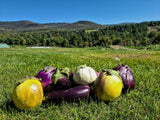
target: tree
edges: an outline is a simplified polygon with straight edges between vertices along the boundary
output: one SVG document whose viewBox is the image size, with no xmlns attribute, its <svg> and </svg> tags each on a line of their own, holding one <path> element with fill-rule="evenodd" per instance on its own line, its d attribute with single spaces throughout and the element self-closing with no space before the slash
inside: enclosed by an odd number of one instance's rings
<svg viewBox="0 0 160 120">
<path fill-rule="evenodd" d="M 88 47 L 89 45 L 89 43 L 88 42 L 84 42 L 84 47 Z"/>
<path fill-rule="evenodd" d="M 75 34 L 72 39 L 72 43 L 71 44 L 77 47 L 83 47 L 83 42 L 82 38 L 79 34 Z"/>
<path fill-rule="evenodd" d="M 113 45 L 120 45 L 120 43 L 124 43 L 123 42 L 121 38 L 115 38 L 117 39 L 113 40 Z"/>
<path fill-rule="evenodd" d="M 10 37 L 6 40 L 6 43 L 11 45 L 15 44 L 15 39 L 16 38 Z"/>
<path fill-rule="evenodd" d="M 76 40 L 75 38 L 73 41 L 73 45 L 77 47 L 78 45 L 77 41 Z"/>
<path fill-rule="evenodd" d="M 52 42 L 52 46 L 55 47 L 56 46 L 55 42 Z"/>
<path fill-rule="evenodd" d="M 61 46 L 64 39 L 60 36 L 58 36 L 54 38 L 55 43 L 56 41 L 56 46 Z"/>
<path fill-rule="evenodd" d="M 135 46 L 138 47 L 140 46 L 140 41 L 139 40 L 135 40 Z"/>
<path fill-rule="evenodd" d="M 155 44 L 159 44 L 160 42 L 160 33 L 157 35 L 156 36 L 152 43 Z"/>
<path fill-rule="evenodd" d="M 63 43 L 62 41 L 62 47 L 69 47 L 69 41 L 67 39 L 64 39 Z"/>
<path fill-rule="evenodd" d="M 21 45 L 26 45 L 26 40 L 24 39 L 22 40 L 21 41 Z"/>
<path fill-rule="evenodd" d="M 46 46 L 47 40 L 45 38 L 42 43 L 43 46 Z"/>
<path fill-rule="evenodd" d="M 141 45 L 145 46 L 149 45 L 149 38 L 148 37 L 144 37 L 140 43 Z"/>
<path fill-rule="evenodd" d="M 97 40 L 98 41 L 103 34 L 101 33 L 103 32 L 98 31 L 94 33 L 94 37 L 96 41 Z"/>
<path fill-rule="evenodd" d="M 15 44 L 18 45 L 20 45 L 21 42 L 24 38 L 22 36 L 18 36 L 15 40 Z"/>
<path fill-rule="evenodd" d="M 0 43 L 4 43 L 6 41 L 6 37 L 4 35 L 0 34 Z"/>
<path fill-rule="evenodd" d="M 108 47 L 111 42 L 110 41 L 109 37 L 105 36 L 102 36 L 99 40 L 97 44 L 97 45 L 105 47 Z"/>
<path fill-rule="evenodd" d="M 127 43 L 128 46 L 130 47 L 134 46 L 134 44 L 132 40 L 133 39 L 128 38 Z"/>
</svg>

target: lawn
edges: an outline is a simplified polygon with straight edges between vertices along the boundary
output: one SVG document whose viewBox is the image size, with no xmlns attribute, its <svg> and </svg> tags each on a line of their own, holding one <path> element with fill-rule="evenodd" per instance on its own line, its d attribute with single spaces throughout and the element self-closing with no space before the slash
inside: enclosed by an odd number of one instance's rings
<svg viewBox="0 0 160 120">
<path fill-rule="evenodd" d="M 100 119 L 104 120 L 111 119 L 132 119 L 151 120 L 160 119 L 160 51 L 138 50 L 130 50 L 126 49 L 120 50 L 115 50 L 103 48 L 96 48 L 48 48 L 44 49 L 24 48 L 18 48 L 0 49 L 0 119 L 10 119 L 14 120 L 29 119 L 35 120 L 33 119 L 53 119 L 57 120 L 64 119 L 78 120 L 82 119 L 93 120 Z M 20 110 L 15 107 L 12 100 L 12 96 L 13 90 L 17 81 L 27 76 L 35 76 L 37 73 L 39 71 L 46 66 L 53 66 L 58 68 L 69 67 L 73 71 L 75 71 L 76 67 L 83 64 L 85 64 L 93 68 L 97 71 L 101 71 L 103 69 L 111 69 L 115 67 L 119 64 L 126 64 L 131 68 L 136 81 L 136 89 L 126 93 L 122 93 L 120 97 L 114 101 L 107 103 L 98 99 L 94 99 L 90 97 L 86 100 L 81 100 L 77 103 L 78 102 L 68 102 L 64 101 L 60 104 L 50 103 L 44 103 L 40 106 L 36 108 L 29 110 Z"/>
</svg>

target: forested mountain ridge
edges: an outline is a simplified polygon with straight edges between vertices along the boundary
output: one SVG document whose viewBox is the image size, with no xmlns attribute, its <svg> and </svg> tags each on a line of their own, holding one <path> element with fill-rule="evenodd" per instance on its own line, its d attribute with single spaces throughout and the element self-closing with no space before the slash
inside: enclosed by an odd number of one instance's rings
<svg viewBox="0 0 160 120">
<path fill-rule="evenodd" d="M 145 46 L 155 44 L 160 44 L 160 21 L 152 21 L 150 22 L 145 22 L 133 24 L 122 24 L 116 25 L 106 26 L 103 28 L 97 29 L 85 30 L 87 29 L 74 30 L 76 29 L 68 30 L 51 29 L 47 30 L 36 30 L 24 32 L 25 31 L 17 32 L 1 32 L 0 35 L 0 43 L 6 43 L 10 45 L 17 45 L 46 46 L 50 46 L 71 47 L 85 47 L 100 46 L 107 47 L 111 45 L 132 46 Z M 96 28 L 98 28 L 97 24 L 95 23 L 90 22 L 86 21 L 80 21 L 76 23 L 68 23 L 70 24 L 64 23 L 58 23 L 62 26 L 77 26 L 85 25 L 88 27 L 89 24 L 96 26 Z M 36 26 L 41 28 L 41 24 L 36 24 L 24 21 L 23 22 L 25 23 L 25 27 Z M 52 23 L 50 23 L 52 24 L 48 24 L 48 26 L 56 25 Z"/>
<path fill-rule="evenodd" d="M 104 25 L 99 24 L 89 21 L 80 21 L 73 23 L 46 23 L 42 24 L 36 23 L 29 21 L 15 21 L 13 22 L 0 22 L 0 31 L 3 32 L 17 32 L 30 31 L 47 30 L 55 30 L 59 29 L 68 30 L 73 30 L 92 29 L 103 28 L 106 26 Z"/>
</svg>

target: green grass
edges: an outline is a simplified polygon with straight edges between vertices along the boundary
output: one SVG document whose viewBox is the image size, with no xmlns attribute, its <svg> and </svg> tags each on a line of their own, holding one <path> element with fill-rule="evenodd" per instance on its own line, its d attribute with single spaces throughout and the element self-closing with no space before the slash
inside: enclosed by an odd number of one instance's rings
<svg viewBox="0 0 160 120">
<path fill-rule="evenodd" d="M 11 48 L 9 49 L 0 49 L 0 119 L 10 119 L 14 120 L 29 119 L 53 119 L 57 120 L 64 119 L 78 120 L 83 119 L 92 120 L 99 119 L 103 120 L 112 119 L 126 119 L 130 120 L 132 119 L 151 120 L 160 119 L 160 55 L 160 51 L 155 51 L 139 50 L 135 51 L 121 50 L 113 50 L 102 48 L 62 48 L 40 49 L 18 48 Z M 14 107 L 12 100 L 12 93 L 16 82 L 26 76 L 35 76 L 37 72 L 46 66 L 54 66 L 59 68 L 68 67 L 73 71 L 75 70 L 78 65 L 85 64 L 93 68 L 98 71 L 100 71 L 103 69 L 111 69 L 119 64 L 124 64 L 122 63 L 129 65 L 132 70 L 134 76 L 136 81 L 136 89 L 125 94 L 121 94 L 119 98 L 113 102 L 106 103 L 102 101 L 90 98 L 87 100 L 81 100 L 79 103 L 73 102 L 68 103 L 64 101 L 60 104 L 48 103 L 44 103 L 40 106 L 36 108 L 29 110 L 20 110 Z M 117 62 L 116 58 L 121 59 Z"/>
</svg>

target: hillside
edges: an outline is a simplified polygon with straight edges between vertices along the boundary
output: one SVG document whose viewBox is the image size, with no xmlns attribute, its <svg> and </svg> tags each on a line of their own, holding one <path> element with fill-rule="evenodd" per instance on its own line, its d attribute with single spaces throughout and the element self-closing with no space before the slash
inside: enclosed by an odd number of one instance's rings
<svg viewBox="0 0 160 120">
<path fill-rule="evenodd" d="M 84 30 L 88 29 L 92 29 L 103 28 L 105 27 L 105 25 L 101 25 L 90 21 L 80 21 L 73 23 L 46 23 L 42 24 L 36 23 L 29 21 L 16 21 L 12 22 L 0 22 L 0 32 L 13 32 L 28 31 L 45 30 L 63 29 L 66 30 L 79 30 L 84 29 Z"/>
<path fill-rule="evenodd" d="M 45 26 L 40 24 L 29 21 L 15 21 L 11 22 L 0 22 L 0 31 L 3 32 L 12 32 L 23 31 L 36 30 L 40 29 L 45 28 Z"/>
<path fill-rule="evenodd" d="M 0 43 L 6 43 L 10 45 L 29 45 L 50 46 L 71 47 L 85 47 L 100 46 L 107 47 L 110 45 L 131 46 L 139 47 L 140 46 L 145 46 L 153 44 L 160 44 L 160 21 L 150 22 L 146 22 L 134 24 L 124 24 L 122 25 L 120 24 L 112 26 L 105 26 L 101 25 L 88 21 L 80 21 L 73 23 L 57 23 L 39 24 L 27 21 L 19 21 L 21 22 L 16 23 L 18 22 L 6 23 L 0 24 L 2 33 L 0 33 Z M 30 32 L 21 32 L 24 31 L 29 31 L 30 29 Z M 4 33 L 5 29 L 7 32 Z M 75 31 L 70 31 L 70 30 L 74 30 Z M 97 28 L 102 28 L 100 29 Z"/>
<path fill-rule="evenodd" d="M 70 24 L 66 25 L 65 27 L 69 29 L 69 28 L 76 29 L 93 29 L 104 28 L 105 26 L 99 24 L 89 21 L 80 21 Z"/>
</svg>

